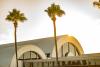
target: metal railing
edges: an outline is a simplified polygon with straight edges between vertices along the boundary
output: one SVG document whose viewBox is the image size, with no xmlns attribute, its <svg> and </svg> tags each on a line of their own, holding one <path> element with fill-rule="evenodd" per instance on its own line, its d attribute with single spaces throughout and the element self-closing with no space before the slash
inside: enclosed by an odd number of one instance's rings
<svg viewBox="0 0 100 67">
<path fill-rule="evenodd" d="M 100 67 L 100 56 L 76 56 L 72 57 L 65 57 L 59 58 L 59 67 Z M 31 59 L 27 60 L 29 59 L 25 60 L 26 59 L 22 60 L 21 61 L 26 65 L 22 65 L 22 67 L 57 67 L 56 59 L 54 58 L 49 58 L 51 59 L 46 59 L 32 60 Z"/>
</svg>

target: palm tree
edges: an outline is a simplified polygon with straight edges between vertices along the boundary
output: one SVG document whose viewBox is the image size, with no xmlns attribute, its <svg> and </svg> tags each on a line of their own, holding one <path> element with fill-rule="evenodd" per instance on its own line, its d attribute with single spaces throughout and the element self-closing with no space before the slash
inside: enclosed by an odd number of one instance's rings
<svg viewBox="0 0 100 67">
<path fill-rule="evenodd" d="M 19 20 L 21 22 L 22 22 L 26 20 L 27 20 L 25 16 L 24 17 L 24 13 L 19 13 L 21 12 L 15 9 L 13 9 L 11 13 L 9 10 L 9 15 L 7 15 L 6 20 L 11 21 L 13 22 L 14 28 L 14 41 L 15 49 L 16 61 L 16 67 L 18 67 L 18 61 L 17 57 L 18 59 L 17 54 L 17 39 L 16 34 L 17 30 L 16 32 L 18 25 Z"/>
<path fill-rule="evenodd" d="M 98 2 L 96 1 L 93 2 L 93 5 L 98 7 L 99 9 L 100 7 L 100 0 Z"/>
<path fill-rule="evenodd" d="M 64 14 L 66 13 L 62 10 L 61 10 L 59 5 L 55 5 L 54 3 L 52 4 L 51 5 L 51 6 L 46 9 L 45 12 L 47 12 L 49 17 L 50 17 L 53 22 L 54 32 L 54 38 L 55 46 L 56 50 L 55 48 L 56 54 L 56 59 L 57 65 L 59 65 L 58 58 L 57 43 L 56 30 L 56 16 L 59 16 L 60 17 Z"/>
</svg>

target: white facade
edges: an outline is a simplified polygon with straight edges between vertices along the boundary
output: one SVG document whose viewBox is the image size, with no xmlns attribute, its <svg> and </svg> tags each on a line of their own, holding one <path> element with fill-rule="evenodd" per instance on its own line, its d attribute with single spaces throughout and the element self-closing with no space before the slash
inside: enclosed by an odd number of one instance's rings
<svg viewBox="0 0 100 67">
<path fill-rule="evenodd" d="M 37 53 L 41 58 L 42 59 L 47 59 L 47 58 L 46 54 L 49 53 L 50 55 L 49 59 L 50 58 L 55 57 L 55 49 L 53 37 L 48 37 L 50 38 L 45 38 L 41 39 L 33 40 L 21 42 L 18 43 L 18 58 L 20 58 L 25 52 L 32 51 Z M 61 48 L 63 46 L 66 48 L 64 49 L 63 50 L 63 55 L 65 55 L 65 52 L 68 52 L 68 49 L 66 45 L 63 44 L 66 43 L 71 43 L 69 44 L 70 46 L 70 51 L 68 55 L 69 56 L 74 56 L 75 52 L 74 54 L 74 48 L 75 46 L 75 48 L 77 52 L 76 51 L 76 56 L 79 55 L 85 54 L 84 53 L 84 52 L 79 42 L 78 43 L 78 39 L 77 41 L 73 36 L 63 35 L 62 36 L 58 36 L 57 38 L 58 52 L 59 57 L 62 57 Z M 15 67 L 16 63 L 15 62 L 15 58 L 14 45 L 12 44 L 3 44 L 5 45 L 1 45 L 0 48 L 0 67 L 10 67 L 8 66 L 12 67 Z M 19 61 L 19 66 L 21 66 L 20 64 L 22 63 L 20 62 Z M 72 47 L 73 45 L 74 47 Z"/>
</svg>

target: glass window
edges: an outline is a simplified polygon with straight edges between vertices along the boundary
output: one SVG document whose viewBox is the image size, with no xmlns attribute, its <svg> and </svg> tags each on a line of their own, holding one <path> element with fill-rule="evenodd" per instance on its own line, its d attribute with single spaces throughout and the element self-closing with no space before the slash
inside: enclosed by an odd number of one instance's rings
<svg viewBox="0 0 100 67">
<path fill-rule="evenodd" d="M 77 48 L 71 43 L 67 42 L 63 44 L 60 50 L 61 50 L 61 57 L 72 56 L 78 56 L 79 54 Z"/>
</svg>

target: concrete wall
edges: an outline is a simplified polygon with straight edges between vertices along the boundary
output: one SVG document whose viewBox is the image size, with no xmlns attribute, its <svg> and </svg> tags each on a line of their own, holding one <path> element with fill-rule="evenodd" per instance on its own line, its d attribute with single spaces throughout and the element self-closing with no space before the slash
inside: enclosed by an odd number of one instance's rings
<svg viewBox="0 0 100 67">
<path fill-rule="evenodd" d="M 9 67 L 10 65 L 11 60 L 14 54 L 14 48 L 12 47 L 8 47 L 6 48 L 0 48 L 0 67 Z"/>
<path fill-rule="evenodd" d="M 15 52 L 14 48 L 14 44 L 12 43 L 8 44 L 6 44 L 0 45 L 0 67 L 9 67 L 11 63 L 12 59 L 14 55 L 14 50 Z M 53 48 L 53 39 L 51 38 L 44 38 L 42 39 L 31 40 L 29 41 L 18 42 L 18 49 L 22 48 L 23 46 L 31 44 L 32 45 L 33 44 L 38 47 L 42 49 L 40 50 L 43 50 L 44 53 L 51 53 Z"/>
</svg>

